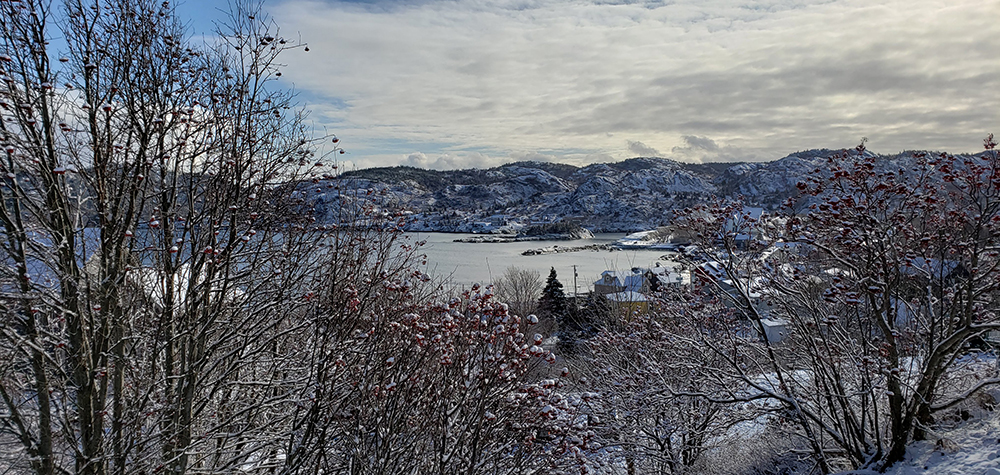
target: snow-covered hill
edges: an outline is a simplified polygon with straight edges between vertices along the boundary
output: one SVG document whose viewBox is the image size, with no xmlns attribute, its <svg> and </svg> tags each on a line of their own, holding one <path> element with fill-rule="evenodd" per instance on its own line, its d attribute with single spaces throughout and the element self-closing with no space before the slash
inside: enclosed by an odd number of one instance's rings
<svg viewBox="0 0 1000 475">
<path fill-rule="evenodd" d="M 415 220 L 409 229 L 418 230 L 462 232 L 491 232 L 515 230 L 523 226 L 569 219 L 595 231 L 616 232 L 643 230 L 670 223 L 675 210 L 707 201 L 713 197 L 743 197 L 749 205 L 773 209 L 798 192 L 795 185 L 823 165 L 836 151 L 822 149 L 797 152 L 772 162 L 691 164 L 660 158 L 633 158 L 621 162 L 596 164 L 580 168 L 568 165 L 540 162 L 519 162 L 485 170 L 434 171 L 409 167 L 376 168 L 345 173 L 340 179 L 343 187 L 377 188 L 386 190 L 395 204 L 414 213 Z M 318 208 L 328 209 L 328 198 L 319 197 Z M 887 163 L 907 159 L 900 155 L 883 158 Z"/>
</svg>

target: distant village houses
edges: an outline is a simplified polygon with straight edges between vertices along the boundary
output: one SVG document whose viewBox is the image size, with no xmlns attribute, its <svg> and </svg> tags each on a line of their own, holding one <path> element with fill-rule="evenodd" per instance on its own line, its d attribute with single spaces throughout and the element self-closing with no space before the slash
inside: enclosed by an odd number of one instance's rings
<svg viewBox="0 0 1000 475">
<path fill-rule="evenodd" d="M 649 296 L 656 292 L 665 290 L 669 288 L 677 288 L 691 285 L 691 273 L 677 268 L 670 268 L 658 266 L 651 268 L 634 268 L 630 272 L 604 271 L 600 279 L 593 283 L 595 293 L 605 296 L 622 313 L 628 315 L 635 313 L 645 313 L 649 311 Z"/>
</svg>

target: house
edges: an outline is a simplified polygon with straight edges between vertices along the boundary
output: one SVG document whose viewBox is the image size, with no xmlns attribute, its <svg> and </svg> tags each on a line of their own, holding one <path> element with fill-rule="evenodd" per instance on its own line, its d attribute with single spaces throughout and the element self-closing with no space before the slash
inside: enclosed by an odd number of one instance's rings
<svg viewBox="0 0 1000 475">
<path fill-rule="evenodd" d="M 645 281 L 642 291 L 646 293 L 663 290 L 669 288 L 678 288 L 690 286 L 692 281 L 691 272 L 682 271 L 679 267 L 671 268 L 657 266 L 644 271 Z"/>
<path fill-rule="evenodd" d="M 627 317 L 634 314 L 643 314 L 649 312 L 649 305 L 648 298 L 644 295 L 635 291 L 621 291 L 623 292 L 612 293 L 605 296 L 611 303 L 618 313 Z"/>
<path fill-rule="evenodd" d="M 739 309 L 747 315 L 768 316 L 771 312 L 771 298 L 769 297 L 772 292 L 765 278 L 759 276 L 749 280 L 744 277 L 737 282 L 730 276 L 728 271 L 722 263 L 715 261 L 708 261 L 694 268 L 693 277 L 696 285 L 705 287 L 708 291 L 718 295 L 726 306 Z"/>
<path fill-rule="evenodd" d="M 932 258 L 915 257 L 906 261 L 904 265 L 900 270 L 902 274 L 912 277 L 925 278 L 923 279 L 950 281 L 957 277 L 962 277 L 967 274 L 964 269 L 958 261 L 950 260 L 943 260 Z"/>
<path fill-rule="evenodd" d="M 695 283 L 699 285 L 715 285 L 720 284 L 729 279 L 728 273 L 723 264 L 717 261 L 710 261 L 699 264 L 693 271 Z"/>
<path fill-rule="evenodd" d="M 754 326 L 755 330 L 760 338 L 762 339 L 766 338 L 767 342 L 776 343 L 782 341 L 789 335 L 789 323 L 787 320 L 762 318 L 760 321 L 760 327 Z M 763 329 L 765 335 L 759 335 L 761 326 Z"/>
<path fill-rule="evenodd" d="M 488 217 L 484 219 L 492 225 L 490 226 L 497 227 L 501 227 L 508 226 L 512 224 L 512 220 L 508 216 L 504 214 L 495 214 Z"/>
<path fill-rule="evenodd" d="M 994 348 L 1000 349 L 1000 330 L 991 330 L 984 333 L 982 337 L 985 343 Z"/>
<path fill-rule="evenodd" d="M 762 252 L 758 258 L 760 262 L 778 265 L 786 263 L 796 258 L 805 257 L 816 251 L 814 246 L 805 243 L 777 241 L 772 243 L 769 247 Z"/>
<path fill-rule="evenodd" d="M 732 216 L 727 218 L 723 226 L 723 232 L 726 236 L 720 236 L 720 240 L 724 237 L 732 237 L 738 249 L 746 249 L 750 242 L 763 240 L 764 236 L 762 222 L 764 212 L 763 208 L 747 207 L 735 212 Z"/>
<path fill-rule="evenodd" d="M 615 271 L 603 271 L 600 279 L 594 283 L 595 292 L 602 295 L 606 295 L 625 291 L 640 292 L 644 291 L 645 277 L 641 270 L 627 273 Z"/>
<path fill-rule="evenodd" d="M 605 271 L 601 273 L 601 278 L 594 283 L 594 292 L 601 295 L 606 295 L 623 291 L 624 289 L 623 279 L 618 275 L 621 273 L 614 271 Z"/>
</svg>

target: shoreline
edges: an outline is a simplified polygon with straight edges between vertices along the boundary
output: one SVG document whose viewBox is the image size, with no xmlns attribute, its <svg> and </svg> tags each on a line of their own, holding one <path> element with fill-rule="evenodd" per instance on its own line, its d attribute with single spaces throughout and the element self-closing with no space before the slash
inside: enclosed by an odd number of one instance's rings
<svg viewBox="0 0 1000 475">
<path fill-rule="evenodd" d="M 594 252 L 606 250 L 610 252 L 611 251 L 619 250 L 611 244 L 592 244 L 591 245 L 564 247 L 554 246 L 545 248 L 529 249 L 522 252 L 521 255 L 526 256 L 543 255 L 564 253 L 585 251 L 589 250 Z"/>
<path fill-rule="evenodd" d="M 465 243 L 506 243 L 519 242 L 542 241 L 570 241 L 593 238 L 594 234 L 588 231 L 583 232 L 562 234 L 547 234 L 531 235 L 509 234 L 480 235 L 456 239 L 452 242 Z"/>
</svg>

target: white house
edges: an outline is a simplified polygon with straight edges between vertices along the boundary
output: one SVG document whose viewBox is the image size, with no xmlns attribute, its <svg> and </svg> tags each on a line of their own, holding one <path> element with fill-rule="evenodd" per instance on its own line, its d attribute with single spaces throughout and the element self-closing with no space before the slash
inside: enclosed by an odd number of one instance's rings
<svg viewBox="0 0 1000 475">
<path fill-rule="evenodd" d="M 604 295 L 626 291 L 639 292 L 644 291 L 645 275 L 641 272 L 631 272 L 603 271 L 600 279 L 594 283 L 595 292 Z"/>
<path fill-rule="evenodd" d="M 760 337 L 766 337 L 768 342 L 775 343 L 784 340 L 789 334 L 789 323 L 787 320 L 779 319 L 774 319 L 762 318 L 760 322 L 765 334 Z M 760 328 L 755 327 L 755 328 L 759 334 Z"/>
</svg>

